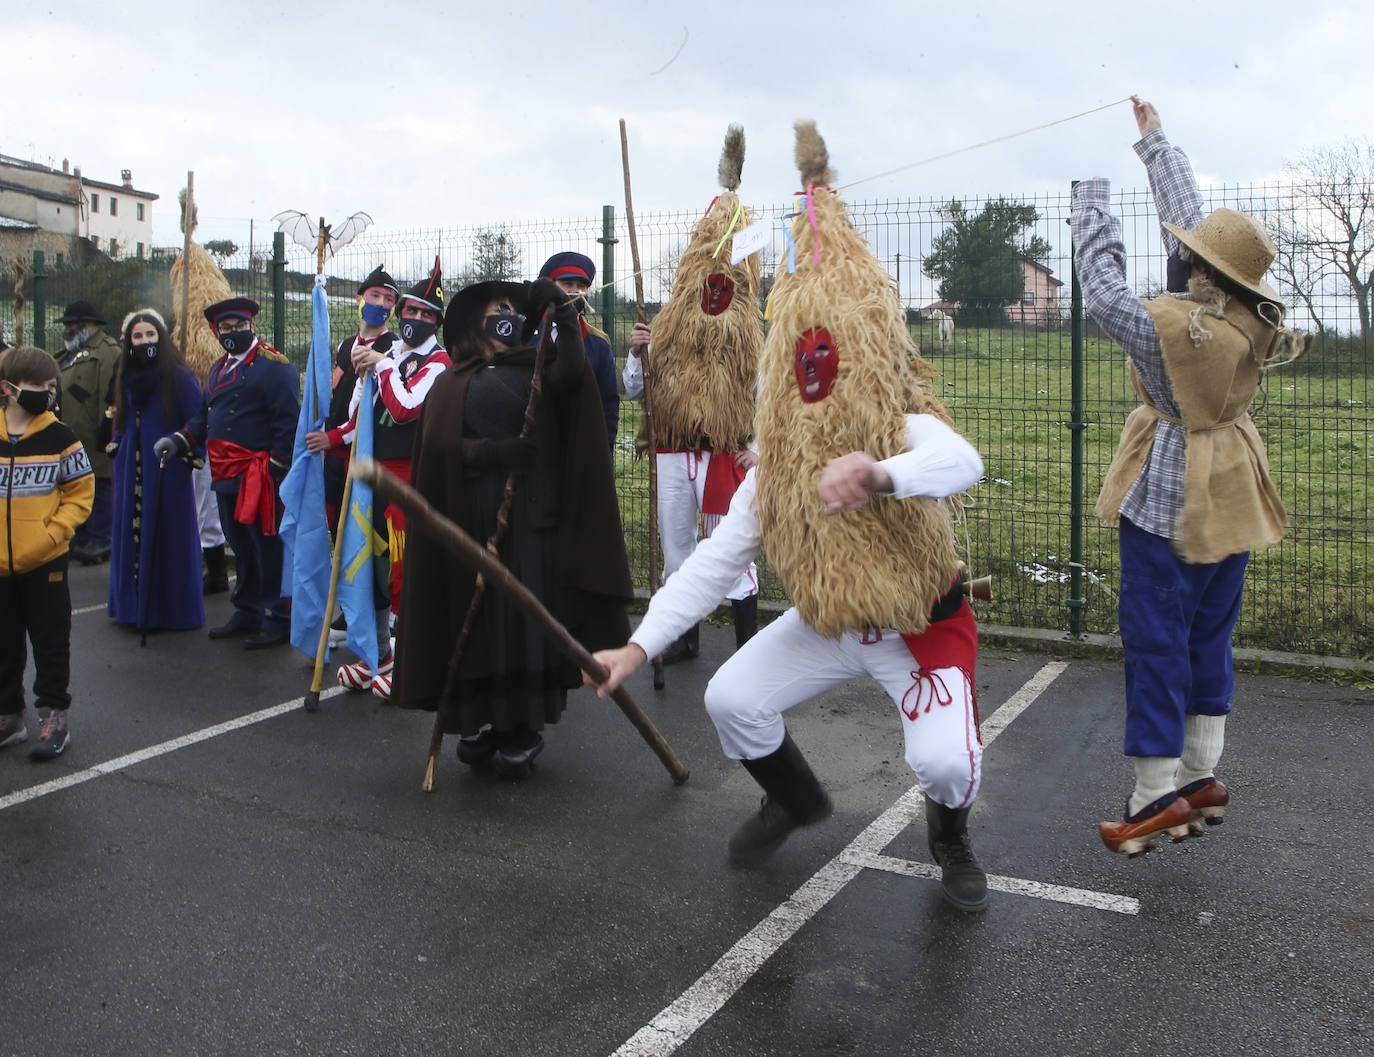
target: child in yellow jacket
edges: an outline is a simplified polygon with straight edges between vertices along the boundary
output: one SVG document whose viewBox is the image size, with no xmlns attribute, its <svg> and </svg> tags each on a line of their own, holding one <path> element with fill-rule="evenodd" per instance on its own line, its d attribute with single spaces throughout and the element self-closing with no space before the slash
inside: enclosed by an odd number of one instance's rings
<svg viewBox="0 0 1374 1057">
<path fill-rule="evenodd" d="M 51 410 L 59 372 L 57 363 L 47 352 L 29 345 L 0 352 L 0 515 L 0 747 L 25 741 L 23 676 L 27 657 L 26 638 L 33 648 L 35 708 L 46 710 L 31 758 L 53 759 L 67 747 L 70 739 L 67 717 L 69 703 L 71 605 L 67 571 L 69 540 L 91 511 L 95 488 L 90 459 L 70 428 L 57 420 Z"/>
</svg>

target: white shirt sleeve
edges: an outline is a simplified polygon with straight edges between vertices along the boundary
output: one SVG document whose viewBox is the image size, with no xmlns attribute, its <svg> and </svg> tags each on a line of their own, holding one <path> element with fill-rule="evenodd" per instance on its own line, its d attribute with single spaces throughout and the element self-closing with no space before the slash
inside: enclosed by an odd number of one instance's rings
<svg viewBox="0 0 1374 1057">
<path fill-rule="evenodd" d="M 690 627 L 714 611 L 740 576 L 761 551 L 761 531 L 754 505 L 755 469 L 750 469 L 736 491 L 727 513 L 709 537 L 701 540 L 691 554 L 654 595 L 643 619 L 629 641 L 641 646 L 649 658 L 653 658 Z"/>
<path fill-rule="evenodd" d="M 984 473 L 983 463 L 976 449 L 953 429 L 933 415 L 907 415 L 906 441 L 909 451 L 878 463 L 892 478 L 894 487 L 892 495 L 898 499 L 916 497 L 941 499 L 962 492 L 977 483 Z"/>
</svg>

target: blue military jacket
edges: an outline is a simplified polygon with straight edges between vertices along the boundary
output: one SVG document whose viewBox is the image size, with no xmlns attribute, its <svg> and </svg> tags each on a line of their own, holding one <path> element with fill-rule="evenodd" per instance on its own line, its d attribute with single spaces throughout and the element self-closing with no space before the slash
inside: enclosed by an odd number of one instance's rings
<svg viewBox="0 0 1374 1057">
<path fill-rule="evenodd" d="M 250 451 L 270 452 L 274 476 L 280 479 L 291 462 L 300 403 L 299 372 L 280 353 L 260 341 L 239 364 L 231 365 L 228 355 L 215 362 L 208 373 L 204 387 L 202 409 L 185 425 L 184 432 L 192 447 L 219 441 L 235 444 Z M 213 482 L 215 492 L 237 493 L 240 480 L 231 478 Z"/>
</svg>

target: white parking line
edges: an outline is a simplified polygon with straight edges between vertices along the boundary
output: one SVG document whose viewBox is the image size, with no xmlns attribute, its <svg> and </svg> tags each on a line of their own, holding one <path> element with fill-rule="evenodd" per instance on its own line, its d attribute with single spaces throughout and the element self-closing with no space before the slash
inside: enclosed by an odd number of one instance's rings
<svg viewBox="0 0 1374 1057">
<path fill-rule="evenodd" d="M 1134 898 L 1106 893 L 989 874 L 987 878 L 988 889 L 992 890 L 1129 915 L 1138 915 L 1140 908 L 1140 902 Z M 881 870 L 905 876 L 936 880 L 941 876 L 939 868 L 931 864 L 872 854 L 856 854 L 846 858 L 847 862 L 865 868 Z"/>
<path fill-rule="evenodd" d="M 148 760 L 264 721 L 303 707 L 304 697 L 294 699 L 209 727 L 170 740 L 0 797 L 0 811 L 13 807 L 94 779 L 118 772 Z M 321 692 L 319 699 L 324 700 L 345 692 L 345 687 L 337 686 Z"/>
<path fill-rule="evenodd" d="M 868 865 L 868 858 L 877 857 L 899 832 L 924 817 L 923 799 L 919 785 L 908 790 L 869 825 L 850 844 L 740 940 L 677 999 L 615 1051 L 611 1057 L 666 1057 L 676 1051 L 748 981 L 752 974 Z M 1048 662 L 980 726 L 985 748 L 1067 668 L 1067 662 Z M 1036 882 L 1016 882 L 1031 886 Z"/>
</svg>

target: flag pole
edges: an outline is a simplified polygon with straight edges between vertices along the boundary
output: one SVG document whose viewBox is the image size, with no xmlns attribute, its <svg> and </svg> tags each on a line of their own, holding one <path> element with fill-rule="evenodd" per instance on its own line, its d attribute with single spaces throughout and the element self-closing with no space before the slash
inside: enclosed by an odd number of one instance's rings
<svg viewBox="0 0 1374 1057">
<path fill-rule="evenodd" d="M 304 699 L 304 711 L 313 712 L 319 709 L 328 644 L 328 639 L 337 597 L 337 588 L 341 565 L 343 535 L 350 509 L 353 474 L 346 475 L 335 536 L 327 600 L 315 659 L 311 686 Z M 350 448 L 350 464 L 356 454 L 358 433 L 356 426 Z M 377 648 L 380 654 L 380 642 Z"/>
</svg>

